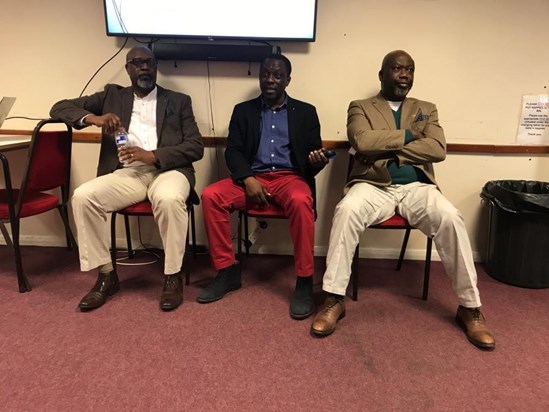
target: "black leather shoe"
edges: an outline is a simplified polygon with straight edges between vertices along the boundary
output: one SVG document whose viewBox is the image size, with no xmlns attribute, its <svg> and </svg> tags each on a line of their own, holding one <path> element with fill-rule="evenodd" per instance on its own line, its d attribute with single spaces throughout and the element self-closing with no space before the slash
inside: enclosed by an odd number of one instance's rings
<svg viewBox="0 0 549 412">
<path fill-rule="evenodd" d="M 180 306 L 183 301 L 183 284 L 180 272 L 172 275 L 163 275 L 163 288 L 162 293 L 160 299 L 160 306 L 161 310 L 165 311 L 169 311 L 175 309 Z"/>
<path fill-rule="evenodd" d="M 293 319 L 302 320 L 310 316 L 314 312 L 313 293 L 313 289 L 312 276 L 306 277 L 297 276 L 295 291 L 290 304 L 290 315 Z"/>
<path fill-rule="evenodd" d="M 241 273 L 239 264 L 236 263 L 219 271 L 214 281 L 198 294 L 197 301 L 200 303 L 208 303 L 216 301 L 224 297 L 227 293 L 241 288 Z"/>
<path fill-rule="evenodd" d="M 80 311 L 88 311 L 102 306 L 106 301 L 108 296 L 112 296 L 119 291 L 119 281 L 116 273 L 114 270 L 107 273 L 99 273 L 96 283 L 90 291 L 82 299 L 79 304 Z"/>
</svg>

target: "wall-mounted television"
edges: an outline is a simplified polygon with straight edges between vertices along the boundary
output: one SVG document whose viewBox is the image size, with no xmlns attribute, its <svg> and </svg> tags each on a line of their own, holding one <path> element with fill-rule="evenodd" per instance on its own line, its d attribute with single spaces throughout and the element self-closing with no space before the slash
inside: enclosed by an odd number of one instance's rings
<svg viewBox="0 0 549 412">
<path fill-rule="evenodd" d="M 104 0 L 106 31 L 108 36 L 151 37 L 186 38 L 215 40 L 220 39 L 263 41 L 315 41 L 317 0 L 278 0 L 271 2 L 255 0 Z"/>
</svg>

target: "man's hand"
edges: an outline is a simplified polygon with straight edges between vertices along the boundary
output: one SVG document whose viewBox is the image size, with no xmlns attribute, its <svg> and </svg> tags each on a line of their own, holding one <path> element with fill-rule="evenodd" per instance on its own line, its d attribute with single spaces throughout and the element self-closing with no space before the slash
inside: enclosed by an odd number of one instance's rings
<svg viewBox="0 0 549 412">
<path fill-rule="evenodd" d="M 145 164 L 154 164 L 156 161 L 156 157 L 153 151 L 147 151 L 142 148 L 135 146 L 127 146 L 119 148 L 118 156 L 120 161 L 125 164 L 130 164 L 135 161 L 139 161 Z"/>
<path fill-rule="evenodd" d="M 319 150 L 311 151 L 309 154 L 308 160 L 311 166 L 317 168 L 321 168 L 325 166 L 329 161 L 329 160 L 326 156 L 323 150 Z"/>
<path fill-rule="evenodd" d="M 413 129 L 411 129 L 411 130 L 413 137 L 414 140 L 418 140 L 423 138 L 426 136 L 423 133 L 417 130 Z"/>
<path fill-rule="evenodd" d="M 122 123 L 120 119 L 116 114 L 112 113 L 108 113 L 103 115 L 99 116 L 91 114 L 84 118 L 84 123 L 88 125 L 94 125 L 100 127 L 104 129 L 106 133 L 111 134 L 115 131 L 122 127 Z"/>
<path fill-rule="evenodd" d="M 260 207 L 264 207 L 268 205 L 268 199 L 271 195 L 268 192 L 265 186 L 258 181 L 254 176 L 249 176 L 243 180 L 245 187 L 246 195 L 250 203 L 254 203 L 260 206 Z"/>
</svg>

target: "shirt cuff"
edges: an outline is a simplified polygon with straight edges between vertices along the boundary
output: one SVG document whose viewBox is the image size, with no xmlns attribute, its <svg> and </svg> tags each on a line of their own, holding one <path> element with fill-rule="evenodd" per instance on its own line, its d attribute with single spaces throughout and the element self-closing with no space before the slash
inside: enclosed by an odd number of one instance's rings
<svg viewBox="0 0 549 412">
<path fill-rule="evenodd" d="M 407 144 L 414 140 L 414 137 L 410 129 L 405 129 L 405 144 Z"/>
</svg>

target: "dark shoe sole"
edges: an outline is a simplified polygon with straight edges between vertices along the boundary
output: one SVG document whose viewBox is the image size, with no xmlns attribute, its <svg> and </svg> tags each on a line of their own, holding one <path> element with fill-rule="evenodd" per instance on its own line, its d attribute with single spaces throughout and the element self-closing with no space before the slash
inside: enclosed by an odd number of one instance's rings
<svg viewBox="0 0 549 412">
<path fill-rule="evenodd" d="M 460 317 L 456 315 L 455 320 L 458 325 L 464 332 L 468 341 L 476 347 L 482 350 L 487 351 L 493 351 L 495 348 L 495 343 L 493 344 L 485 344 L 481 342 L 479 342 L 471 338 L 467 333 L 467 328 L 465 324 Z"/>
<path fill-rule="evenodd" d="M 214 302 L 220 300 L 227 295 L 241 288 L 241 284 L 240 286 L 233 288 L 228 291 L 224 294 L 220 296 L 218 296 L 214 298 L 200 298 L 200 296 L 197 296 L 196 300 L 198 303 L 205 304 Z"/>
<path fill-rule="evenodd" d="M 310 312 L 303 314 L 299 314 L 293 313 L 290 309 L 289 314 L 290 312 L 290 317 L 295 320 L 303 320 L 311 316 L 314 312 L 314 306 L 313 308 Z"/>
<path fill-rule="evenodd" d="M 336 326 L 332 329 L 328 331 L 321 331 L 315 330 L 311 325 L 311 329 L 310 331 L 313 336 L 318 337 L 325 337 L 330 335 L 336 330 L 338 322 L 345 317 L 346 313 L 347 312 L 343 311 L 338 318 L 336 322 Z"/>
<path fill-rule="evenodd" d="M 176 305 L 166 305 L 164 306 L 160 305 L 160 309 L 165 312 L 173 311 L 173 310 L 178 308 L 184 302 L 181 302 Z"/>
</svg>

